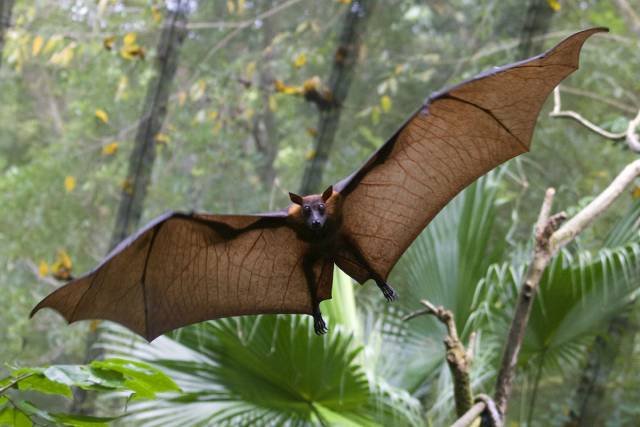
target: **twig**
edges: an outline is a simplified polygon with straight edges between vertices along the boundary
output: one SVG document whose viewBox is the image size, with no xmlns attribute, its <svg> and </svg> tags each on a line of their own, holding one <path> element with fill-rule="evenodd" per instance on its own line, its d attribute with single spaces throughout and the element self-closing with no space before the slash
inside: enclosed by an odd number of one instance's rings
<svg viewBox="0 0 640 427">
<path fill-rule="evenodd" d="M 465 348 L 459 338 L 453 314 L 450 310 L 446 310 L 441 306 L 437 307 L 425 299 L 419 302 L 427 308 L 425 308 L 405 316 L 403 320 L 409 320 L 424 314 L 429 314 L 434 316 L 447 327 L 447 335 L 444 340 L 446 351 L 446 359 L 452 375 L 454 384 L 454 395 L 457 415 L 462 416 L 472 406 L 473 400 L 469 373 L 471 362 L 471 355 Z"/>
<path fill-rule="evenodd" d="M 5 392 L 18 383 L 23 380 L 36 374 L 34 372 L 30 372 L 19 376 L 14 379 L 10 382 L 4 386 L 0 387 L 0 396 L 4 394 Z"/>
<path fill-rule="evenodd" d="M 467 427 L 475 420 L 485 411 L 486 407 L 486 403 L 483 401 L 479 401 L 472 406 L 464 415 L 455 421 L 450 427 Z"/>
<path fill-rule="evenodd" d="M 576 215 L 568 221 L 556 232 L 551 237 L 551 248 L 554 254 L 562 247 L 571 241 L 587 227 L 607 209 L 622 193 L 626 187 L 634 181 L 640 174 L 640 158 L 627 165 L 605 190 L 601 193 Z"/>
<path fill-rule="evenodd" d="M 554 90 L 554 109 L 548 114 L 552 117 L 569 118 L 573 119 L 591 131 L 605 138 L 613 140 L 625 140 L 630 149 L 635 152 L 640 152 L 640 141 L 636 129 L 640 124 L 640 109 L 634 119 L 630 120 L 625 131 L 621 132 L 611 132 L 596 125 L 575 111 L 561 109 L 561 99 L 559 85 Z"/>
<path fill-rule="evenodd" d="M 561 110 L 561 101 L 559 87 L 558 85 L 554 90 L 553 94 L 554 96 L 554 107 L 552 111 L 549 115 L 552 117 L 558 117 L 571 118 L 578 122 L 590 130 L 608 139 L 619 140 L 625 138 L 627 132 L 617 132 L 619 133 L 610 132 L 596 125 L 575 111 L 567 110 Z"/>
</svg>

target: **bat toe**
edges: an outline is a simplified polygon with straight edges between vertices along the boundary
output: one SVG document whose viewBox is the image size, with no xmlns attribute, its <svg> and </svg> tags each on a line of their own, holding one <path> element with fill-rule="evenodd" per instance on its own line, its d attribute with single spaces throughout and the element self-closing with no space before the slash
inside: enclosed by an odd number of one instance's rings
<svg viewBox="0 0 640 427">
<path fill-rule="evenodd" d="M 391 302 L 392 301 L 396 300 L 398 296 L 397 292 L 390 286 L 387 283 L 383 282 L 380 284 L 378 284 L 379 287 L 387 301 Z"/>
<path fill-rule="evenodd" d="M 320 314 L 314 316 L 314 329 L 316 334 L 319 335 L 325 335 L 328 330 L 327 326 Z"/>
</svg>

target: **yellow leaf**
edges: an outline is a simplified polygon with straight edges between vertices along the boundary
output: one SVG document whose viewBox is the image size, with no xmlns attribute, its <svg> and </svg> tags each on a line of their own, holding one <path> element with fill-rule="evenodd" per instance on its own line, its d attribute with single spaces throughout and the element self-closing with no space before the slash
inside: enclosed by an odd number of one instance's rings
<svg viewBox="0 0 640 427">
<path fill-rule="evenodd" d="M 337 0 L 339 3 L 344 4 L 350 4 L 351 2 L 351 0 Z"/>
<path fill-rule="evenodd" d="M 72 266 L 72 262 L 70 257 L 67 252 L 63 250 L 59 250 L 58 253 L 58 260 L 61 266 L 66 269 L 71 270 Z"/>
<path fill-rule="evenodd" d="M 640 186 L 636 186 L 633 190 L 632 193 L 632 197 L 636 199 L 640 198 Z"/>
<path fill-rule="evenodd" d="M 277 111 L 278 106 L 277 103 L 276 97 L 274 95 L 270 95 L 268 99 L 268 102 L 270 111 L 274 112 Z"/>
<path fill-rule="evenodd" d="M 107 50 L 112 50 L 116 37 L 112 35 L 113 36 L 109 36 L 103 39 L 103 47 Z"/>
<path fill-rule="evenodd" d="M 405 71 L 407 69 L 407 65 L 405 64 L 397 64 L 394 70 L 394 74 L 398 75 Z"/>
<path fill-rule="evenodd" d="M 75 189 L 76 185 L 76 181 L 74 177 L 72 176 L 66 176 L 64 182 L 64 186 L 67 192 L 71 192 Z"/>
<path fill-rule="evenodd" d="M 383 112 L 387 112 L 391 109 L 392 103 L 392 101 L 390 97 L 386 95 L 385 95 L 380 98 L 380 105 L 382 109 Z"/>
<path fill-rule="evenodd" d="M 316 150 L 312 149 L 310 149 L 306 152 L 305 157 L 305 158 L 308 162 L 309 161 L 315 158 L 317 153 L 316 154 Z"/>
<path fill-rule="evenodd" d="M 214 120 L 219 116 L 217 115 L 219 115 L 217 111 L 212 111 L 208 113 L 208 115 L 209 119 Z"/>
<path fill-rule="evenodd" d="M 245 0 L 237 0 L 237 6 L 238 12 L 239 14 L 243 14 L 245 9 Z"/>
<path fill-rule="evenodd" d="M 319 77 L 317 76 L 313 76 L 313 77 L 307 80 L 303 83 L 303 89 L 304 93 L 310 92 L 315 90 L 318 91 L 321 85 L 321 81 Z"/>
<path fill-rule="evenodd" d="M 162 143 L 166 144 L 170 142 L 170 137 L 166 134 L 159 132 L 161 133 L 156 134 L 155 139 L 156 142 L 158 143 Z"/>
<path fill-rule="evenodd" d="M 126 45 L 120 50 L 120 54 L 122 58 L 129 60 L 133 59 L 138 58 L 142 60 L 145 59 L 145 50 L 140 46 L 136 44 L 132 44 L 130 45 Z"/>
<path fill-rule="evenodd" d="M 178 98 L 179 106 L 181 106 L 181 107 L 185 104 L 187 96 L 186 92 L 184 91 L 180 91 L 178 94 Z"/>
<path fill-rule="evenodd" d="M 113 155 L 117 152 L 119 146 L 119 142 L 113 142 L 103 146 L 102 151 L 102 155 L 108 156 Z"/>
<path fill-rule="evenodd" d="M 306 129 L 306 131 L 310 136 L 315 137 L 316 137 L 318 132 L 316 128 L 314 128 L 310 127 Z"/>
<path fill-rule="evenodd" d="M 304 66 L 306 63 L 307 59 L 305 54 L 303 53 L 299 53 L 294 59 L 293 63 L 296 68 L 300 68 Z"/>
<path fill-rule="evenodd" d="M 40 277 L 44 277 L 48 274 L 49 270 L 49 267 L 46 261 L 40 261 L 38 267 L 38 272 Z"/>
<path fill-rule="evenodd" d="M 101 121 L 106 124 L 107 123 L 109 122 L 109 117 L 107 113 L 107 112 L 102 109 L 96 109 L 95 112 L 95 116 Z"/>
<path fill-rule="evenodd" d="M 42 53 L 47 54 L 53 51 L 62 39 L 62 36 L 58 35 L 53 35 L 55 36 L 50 37 L 47 42 Z"/>
<path fill-rule="evenodd" d="M 560 10 L 561 9 L 561 5 L 559 1 L 560 0 L 547 0 L 547 2 L 551 9 L 555 11 L 556 12 Z"/>
<path fill-rule="evenodd" d="M 123 39 L 123 42 L 125 46 L 131 46 L 135 44 L 137 36 L 136 33 L 132 32 L 130 32 L 125 35 Z"/>
<path fill-rule="evenodd" d="M 68 66 L 74 56 L 74 50 L 76 46 L 76 42 L 72 42 L 61 51 L 56 53 L 52 55 L 49 61 L 52 64 L 64 67 Z"/>
<path fill-rule="evenodd" d="M 59 250 L 58 252 L 56 261 L 51 265 L 51 269 L 53 277 L 59 280 L 68 280 L 71 278 L 72 266 L 72 262 L 70 256 L 63 250 Z"/>
<path fill-rule="evenodd" d="M 161 11 L 159 7 L 155 6 L 152 6 L 151 9 L 152 19 L 153 17 L 154 22 L 159 23 L 162 21 L 163 16 Z"/>
<path fill-rule="evenodd" d="M 230 14 L 233 14 L 235 11 L 235 2 L 234 4 L 233 0 L 227 0 L 227 9 Z"/>
<path fill-rule="evenodd" d="M 32 54 L 33 56 L 37 56 L 43 47 L 44 41 L 43 37 L 38 35 L 34 39 L 32 45 Z"/>
</svg>

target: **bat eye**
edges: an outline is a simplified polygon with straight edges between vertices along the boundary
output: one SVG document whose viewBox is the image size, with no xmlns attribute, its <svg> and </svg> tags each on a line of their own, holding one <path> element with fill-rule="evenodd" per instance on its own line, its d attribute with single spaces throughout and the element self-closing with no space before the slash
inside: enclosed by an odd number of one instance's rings
<svg viewBox="0 0 640 427">
<path fill-rule="evenodd" d="M 303 210 L 305 214 L 309 214 L 311 211 L 311 209 L 309 205 L 304 205 L 303 208 Z"/>
<path fill-rule="evenodd" d="M 321 214 L 322 213 L 323 213 L 325 209 L 325 205 L 324 204 L 320 204 L 319 206 L 318 204 L 318 208 Z"/>
</svg>

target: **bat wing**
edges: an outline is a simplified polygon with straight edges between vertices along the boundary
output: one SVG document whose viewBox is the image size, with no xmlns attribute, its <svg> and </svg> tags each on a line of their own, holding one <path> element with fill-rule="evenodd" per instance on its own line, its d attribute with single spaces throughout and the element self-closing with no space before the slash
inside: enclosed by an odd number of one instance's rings
<svg viewBox="0 0 640 427">
<path fill-rule="evenodd" d="M 432 95 L 426 102 L 359 170 L 333 187 L 344 196 L 343 214 L 344 218 L 343 230 L 350 236 L 373 270 L 385 279 L 401 255 L 440 210 L 459 192 L 479 177 L 506 161 L 529 150 L 536 119 L 548 95 L 558 83 L 578 68 L 580 50 L 587 37 L 607 29 L 593 28 L 572 35 L 544 54 L 481 74 L 452 88 Z M 337 255 L 336 264 L 361 282 L 371 277 L 351 257 Z"/>
<path fill-rule="evenodd" d="M 311 300 L 302 265 L 302 258 L 307 244 L 296 237 L 294 230 L 287 225 L 286 211 L 260 215 L 211 215 L 168 213 L 151 222 L 136 234 L 118 245 L 96 269 L 56 290 L 37 305 L 30 315 L 45 307 L 53 308 L 63 315 L 69 323 L 86 319 L 106 319 L 120 323 L 149 340 L 175 328 L 206 320 L 237 315 L 272 313 L 312 313 Z M 315 272 L 318 285 L 318 297 L 322 300 L 331 298 L 332 264 L 325 262 L 316 266 Z"/>
</svg>

